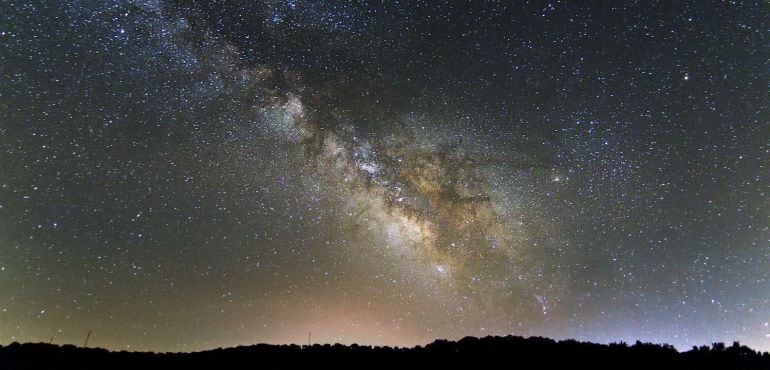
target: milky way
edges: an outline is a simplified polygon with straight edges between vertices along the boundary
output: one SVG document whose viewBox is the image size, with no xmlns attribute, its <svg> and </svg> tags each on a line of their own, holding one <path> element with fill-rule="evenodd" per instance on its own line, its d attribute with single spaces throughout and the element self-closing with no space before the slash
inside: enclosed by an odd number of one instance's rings
<svg viewBox="0 0 770 370">
<path fill-rule="evenodd" d="M 638 340 L 674 343 L 678 348 L 733 339 L 765 351 L 770 347 L 770 119 L 768 112 L 770 7 L 760 2 L 602 3 L 583 6 L 560 2 L 436 4 L 378 4 L 298 1 L 226 2 L 145 1 L 7 2 L 0 6 L 0 301 L 0 341 L 80 343 L 92 329 L 91 345 L 115 349 L 190 350 L 264 342 L 287 343 L 333 342 L 407 346 L 469 335 L 538 335 L 605 342 Z"/>
</svg>

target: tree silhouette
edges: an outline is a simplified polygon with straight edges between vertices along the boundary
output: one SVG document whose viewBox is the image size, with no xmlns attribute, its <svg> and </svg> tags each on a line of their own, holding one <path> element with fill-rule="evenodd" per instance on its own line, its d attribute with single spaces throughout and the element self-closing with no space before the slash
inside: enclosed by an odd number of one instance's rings
<svg viewBox="0 0 770 370">
<path fill-rule="evenodd" d="M 637 342 L 631 346 L 624 342 L 605 345 L 571 340 L 557 341 L 539 337 L 525 338 L 514 336 L 481 338 L 467 337 L 458 341 L 438 340 L 423 347 L 401 348 L 359 345 L 315 344 L 309 346 L 260 344 L 190 353 L 112 352 L 97 348 L 81 348 L 70 345 L 59 346 L 45 343 L 31 344 L 12 343 L 6 346 L 0 346 L 0 369 L 223 369 L 236 368 L 273 369 L 443 369 L 642 369 L 770 369 L 770 354 L 757 352 L 737 342 L 728 347 L 721 343 L 693 348 L 686 352 L 678 352 L 672 345 Z"/>
</svg>

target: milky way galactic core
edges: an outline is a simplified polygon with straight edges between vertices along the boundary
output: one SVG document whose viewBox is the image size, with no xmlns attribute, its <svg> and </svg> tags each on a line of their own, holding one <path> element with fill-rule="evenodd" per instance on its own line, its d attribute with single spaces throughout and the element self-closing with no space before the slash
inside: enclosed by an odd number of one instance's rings
<svg viewBox="0 0 770 370">
<path fill-rule="evenodd" d="M 680 348 L 736 340 L 760 350 L 770 350 L 770 5 L 762 1 L 594 2 L 587 4 L 559 1 L 491 2 L 199 1 L 5 1 L 0 10 L 0 344 L 18 341 L 81 344 L 90 330 L 89 345 L 117 349 L 187 351 L 256 343 L 307 343 L 350 343 L 409 346 L 443 338 L 511 334 L 607 342 L 636 340 L 671 343 Z"/>
</svg>

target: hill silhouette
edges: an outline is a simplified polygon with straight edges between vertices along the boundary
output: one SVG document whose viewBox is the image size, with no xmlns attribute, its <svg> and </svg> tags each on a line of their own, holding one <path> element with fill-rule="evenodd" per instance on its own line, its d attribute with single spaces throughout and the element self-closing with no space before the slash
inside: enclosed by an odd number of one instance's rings
<svg viewBox="0 0 770 370">
<path fill-rule="evenodd" d="M 310 346 L 261 344 L 189 353 L 116 352 L 98 348 L 80 348 L 72 345 L 32 344 L 15 343 L 0 347 L 0 369 L 318 369 L 544 369 L 762 369 L 770 369 L 770 354 L 757 352 L 736 342 L 731 347 L 717 342 L 710 346 L 695 347 L 685 352 L 678 352 L 673 346 L 637 342 L 631 346 L 625 343 L 599 344 L 571 340 L 557 341 L 539 337 L 525 338 L 514 336 L 481 338 L 467 337 L 457 341 L 438 340 L 425 346 L 406 348 L 353 345 L 314 345 Z"/>
</svg>

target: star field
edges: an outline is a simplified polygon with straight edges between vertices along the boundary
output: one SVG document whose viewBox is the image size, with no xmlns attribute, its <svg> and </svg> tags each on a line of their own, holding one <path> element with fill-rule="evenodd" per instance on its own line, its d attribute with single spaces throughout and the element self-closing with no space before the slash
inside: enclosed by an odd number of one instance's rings
<svg viewBox="0 0 770 370">
<path fill-rule="evenodd" d="M 679 348 L 737 340 L 759 350 L 770 350 L 770 8 L 764 2 L 718 1 L 576 3 L 559 1 L 435 3 L 425 2 L 260 1 L 256 2 L 131 0 L 80 2 L 3 2 L 0 20 L 0 343 L 19 341 L 81 344 L 88 330 L 94 331 L 89 345 L 118 349 L 186 351 L 254 343 L 305 343 L 309 331 L 313 341 L 406 346 L 472 335 L 535 335 L 605 342 L 638 340 L 671 343 Z"/>
</svg>

